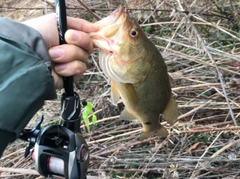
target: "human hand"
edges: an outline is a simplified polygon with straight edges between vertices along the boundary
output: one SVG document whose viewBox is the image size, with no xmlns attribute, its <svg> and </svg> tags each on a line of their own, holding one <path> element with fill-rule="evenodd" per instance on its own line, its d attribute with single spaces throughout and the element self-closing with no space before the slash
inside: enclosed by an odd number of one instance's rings
<svg viewBox="0 0 240 179">
<path fill-rule="evenodd" d="M 42 36 L 49 52 L 50 57 L 53 63 L 52 75 L 54 79 L 55 86 L 58 90 L 63 87 L 63 83 L 62 76 L 73 76 L 75 82 L 78 81 L 83 74 L 86 70 L 86 62 L 89 56 L 89 54 L 93 52 L 93 44 L 88 34 L 90 32 L 96 32 L 99 28 L 98 26 L 82 19 L 67 17 L 68 29 L 65 35 L 65 39 L 67 43 L 63 45 L 59 45 L 59 34 L 57 26 L 56 14 L 50 14 L 33 19 L 23 22 L 24 24 L 29 26 L 33 28 L 39 32 Z"/>
</svg>

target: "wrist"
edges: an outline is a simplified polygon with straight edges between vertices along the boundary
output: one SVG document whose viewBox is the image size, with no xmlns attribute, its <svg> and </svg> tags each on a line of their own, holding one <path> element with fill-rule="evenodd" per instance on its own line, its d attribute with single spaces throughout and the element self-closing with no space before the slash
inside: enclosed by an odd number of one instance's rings
<svg viewBox="0 0 240 179">
<path fill-rule="evenodd" d="M 34 29 L 40 33 L 45 43 L 47 49 L 51 48 L 51 47 L 59 45 L 59 35 L 57 27 L 56 13 L 51 13 L 53 14 L 50 14 L 33 19 L 28 20 L 23 22 L 22 23 L 28 26 L 33 29 Z"/>
</svg>

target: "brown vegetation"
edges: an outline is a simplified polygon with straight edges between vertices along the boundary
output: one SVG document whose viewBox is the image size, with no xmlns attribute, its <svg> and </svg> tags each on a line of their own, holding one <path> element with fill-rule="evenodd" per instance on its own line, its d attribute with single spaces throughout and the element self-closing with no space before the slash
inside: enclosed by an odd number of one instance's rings
<svg viewBox="0 0 240 179">
<path fill-rule="evenodd" d="M 105 77 L 99 70 L 97 63 L 97 52 L 93 54 L 89 60 L 87 72 L 82 80 L 75 87 L 81 98 L 93 102 L 98 120 L 97 126 L 91 126 L 91 132 L 87 134 L 86 127 L 81 126 L 84 136 L 88 143 L 91 154 L 89 175 L 101 178 L 147 178 L 151 179 L 192 178 L 240 178 L 240 141 L 239 137 L 240 125 L 240 94 L 239 90 L 240 80 L 240 2 L 236 0 L 204 0 L 200 1 L 190 0 L 173 0 L 145 1 L 126 0 L 126 5 L 131 13 L 137 18 L 145 31 L 161 52 L 169 67 L 169 73 L 174 80 L 173 91 L 179 107 L 180 115 L 179 120 L 175 125 L 170 127 L 163 121 L 164 126 L 171 132 L 167 139 L 152 137 L 143 141 L 138 141 L 141 128 L 139 122 L 120 121 L 118 116 L 123 108 L 122 104 L 114 107 L 109 101 L 109 84 Z M 33 161 L 29 158 L 23 159 L 25 142 L 18 140 L 9 146 L 0 160 L 0 178 L 41 178 L 34 169 Z M 54 2 L 46 1 L 35 2 L 35 0 L 17 1 L 10 1 L 0 3 L 1 15 L 15 20 L 20 21 L 54 11 Z M 60 100 L 46 102 L 45 106 L 38 112 L 29 125 L 34 125 L 36 117 L 43 114 L 45 117 L 44 126 L 59 120 L 59 115 Z M 106 1 L 84 0 L 85 5 L 100 17 L 104 17 L 117 6 L 120 1 L 112 0 Z M 86 19 L 90 21 L 95 21 L 94 17 L 85 10 L 77 1 L 67 0 L 68 15 Z"/>
</svg>

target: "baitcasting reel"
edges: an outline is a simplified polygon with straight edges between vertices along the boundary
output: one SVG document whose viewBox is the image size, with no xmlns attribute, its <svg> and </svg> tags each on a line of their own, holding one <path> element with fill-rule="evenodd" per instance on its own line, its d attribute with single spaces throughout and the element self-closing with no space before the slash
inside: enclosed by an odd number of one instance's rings
<svg viewBox="0 0 240 179">
<path fill-rule="evenodd" d="M 41 131 L 40 126 L 43 120 L 43 117 L 40 117 L 40 119 L 32 130 L 26 129 L 20 134 L 19 138 L 28 142 L 25 152 L 24 157 L 28 157 L 30 150 L 34 145 L 34 152 L 32 153 L 32 157 L 34 161 L 36 170 L 43 176 L 47 177 L 55 175 L 64 177 L 67 179 L 85 179 L 89 163 L 89 154 L 88 147 L 86 142 L 80 133 L 74 132 L 63 126 L 57 125 L 49 126 L 45 128 Z"/>
<path fill-rule="evenodd" d="M 42 176 L 57 175 L 63 176 L 67 179 L 85 179 L 87 171 L 89 162 L 89 155 L 88 148 L 86 142 L 80 133 L 75 133 L 65 127 L 57 125 L 53 125 L 55 126 L 50 126 L 44 129 L 41 133 L 36 142 L 33 155 L 32 156 L 35 162 L 35 168 Z"/>
</svg>

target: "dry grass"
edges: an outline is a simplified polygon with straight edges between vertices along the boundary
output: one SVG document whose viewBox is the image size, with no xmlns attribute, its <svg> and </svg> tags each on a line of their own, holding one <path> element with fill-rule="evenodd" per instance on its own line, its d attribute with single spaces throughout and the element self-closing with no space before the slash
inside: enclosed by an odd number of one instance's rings
<svg viewBox="0 0 240 179">
<path fill-rule="evenodd" d="M 168 179 L 175 178 L 240 178 L 240 141 L 239 137 L 240 125 L 240 97 L 239 93 L 240 61 L 240 1 L 209 0 L 199 1 L 191 0 L 151 1 L 147 4 L 142 1 L 129 0 L 127 5 L 131 14 L 135 15 L 146 32 L 162 53 L 169 67 L 169 72 L 174 80 L 173 92 L 179 106 L 180 115 L 179 120 L 175 125 L 170 127 L 163 121 L 163 125 L 170 130 L 170 135 L 164 140 L 155 136 L 144 141 L 138 141 L 141 127 L 138 122 L 119 121 L 119 115 L 123 105 L 112 106 L 108 100 L 109 94 L 109 84 L 97 66 L 97 57 L 94 53 L 89 61 L 88 71 L 77 86 L 77 90 L 82 98 L 93 102 L 99 119 L 97 126 L 93 126 L 91 133 L 86 133 L 86 128 L 82 126 L 83 134 L 89 145 L 91 156 L 89 171 L 89 175 L 101 178 L 164 178 Z M 39 178 L 34 169 L 31 159 L 23 159 L 24 142 L 18 141 L 9 146 L 0 162 L 0 178 Z M 102 1 L 95 1 L 85 0 L 84 4 L 99 16 L 103 18 L 110 8 L 115 8 L 117 4 L 116 0 Z M 46 119 L 45 126 L 49 120 L 59 119 L 59 101 L 49 102 L 36 115 L 44 114 Z M 68 14 L 90 20 L 94 20 L 93 16 L 89 15 L 85 10 L 68 9 Z M 67 1 L 68 7 L 79 7 L 79 3 L 74 1 Z M 19 13 L 22 11 L 13 9 L 9 5 L 8 13 Z M 51 8 L 49 4 L 42 6 L 46 11 L 46 7 Z M 44 11 L 37 9 L 34 11 Z"/>
</svg>

